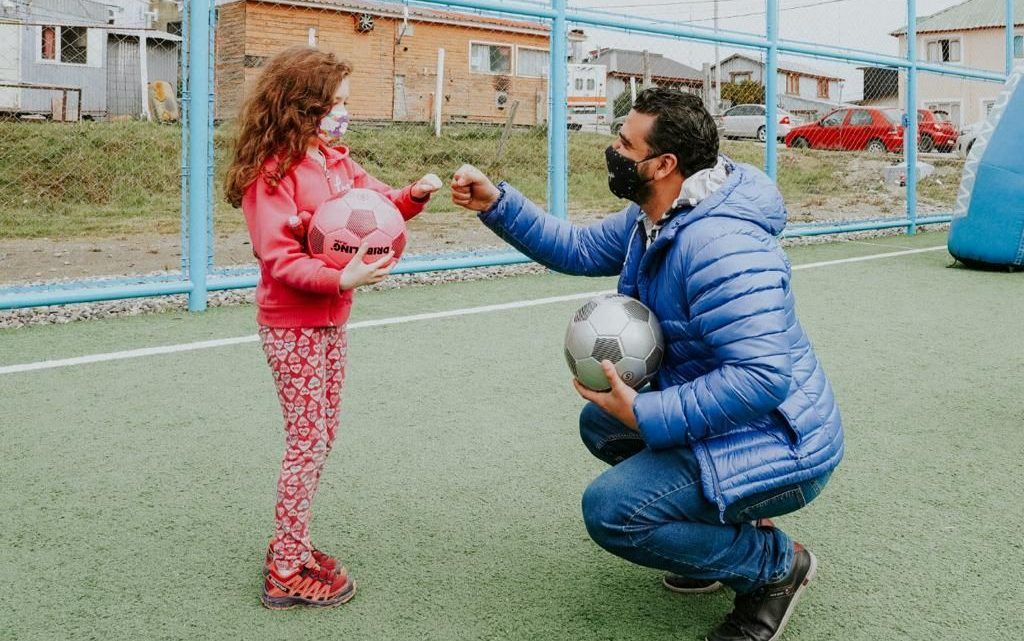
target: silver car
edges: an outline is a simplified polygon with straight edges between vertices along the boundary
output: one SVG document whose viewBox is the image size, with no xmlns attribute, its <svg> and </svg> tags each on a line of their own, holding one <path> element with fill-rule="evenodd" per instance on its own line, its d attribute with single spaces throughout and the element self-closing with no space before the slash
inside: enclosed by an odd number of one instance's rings
<svg viewBox="0 0 1024 641">
<path fill-rule="evenodd" d="M 753 138 L 764 143 L 766 139 L 766 109 L 764 105 L 756 104 L 746 104 L 732 107 L 721 115 L 716 117 L 720 135 L 725 138 Z M 777 136 L 779 140 L 784 139 L 793 125 L 800 124 L 794 116 L 786 111 L 779 109 L 778 114 Z"/>
<path fill-rule="evenodd" d="M 960 135 L 957 139 L 955 146 L 957 153 L 961 156 L 966 158 L 969 155 L 984 121 L 980 121 L 966 126 L 961 129 Z"/>
</svg>

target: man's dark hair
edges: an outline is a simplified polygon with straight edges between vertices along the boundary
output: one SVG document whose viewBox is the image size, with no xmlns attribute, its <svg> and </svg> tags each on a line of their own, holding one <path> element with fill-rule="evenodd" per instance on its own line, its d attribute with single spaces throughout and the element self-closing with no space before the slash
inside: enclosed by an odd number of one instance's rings
<svg viewBox="0 0 1024 641">
<path fill-rule="evenodd" d="M 715 167 L 719 150 L 719 138 L 715 122 L 698 96 L 666 88 L 654 87 L 640 91 L 632 108 L 639 113 L 657 116 L 645 141 L 654 154 L 672 154 L 676 156 L 679 170 L 683 176 L 690 176 L 703 169 Z"/>
</svg>

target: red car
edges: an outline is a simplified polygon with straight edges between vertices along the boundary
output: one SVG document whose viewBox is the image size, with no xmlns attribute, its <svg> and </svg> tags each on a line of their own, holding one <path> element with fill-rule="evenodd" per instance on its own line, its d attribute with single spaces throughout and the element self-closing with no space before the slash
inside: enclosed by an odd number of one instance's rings
<svg viewBox="0 0 1024 641">
<path fill-rule="evenodd" d="M 784 140 L 787 147 L 835 150 L 865 150 L 876 153 L 899 152 L 903 146 L 903 129 L 901 112 L 897 109 L 883 109 L 863 107 L 839 109 L 830 113 L 820 120 L 792 128 Z"/>
<path fill-rule="evenodd" d="M 921 108 L 918 112 L 919 132 L 919 151 L 928 152 L 935 150 L 942 152 L 949 152 L 954 149 L 959 133 L 957 127 L 950 121 L 945 113 L 937 113 Z"/>
<path fill-rule="evenodd" d="M 877 153 L 902 152 L 904 131 L 902 113 L 899 109 L 882 109 L 865 107 L 840 109 L 832 112 L 820 120 L 793 128 L 784 140 L 788 147 L 839 150 L 865 150 Z M 925 153 L 935 150 L 950 151 L 955 146 L 958 135 L 956 127 L 950 122 L 928 110 L 920 109 L 918 113 L 919 129 L 919 149 Z"/>
</svg>

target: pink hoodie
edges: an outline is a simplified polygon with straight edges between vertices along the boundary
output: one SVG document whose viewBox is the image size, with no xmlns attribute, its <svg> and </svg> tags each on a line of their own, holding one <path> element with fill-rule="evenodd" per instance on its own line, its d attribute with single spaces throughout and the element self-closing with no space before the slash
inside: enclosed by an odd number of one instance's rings
<svg viewBox="0 0 1024 641">
<path fill-rule="evenodd" d="M 392 201 L 407 221 L 421 212 L 426 203 L 413 200 L 410 185 L 397 191 L 374 178 L 349 157 L 347 147 L 331 148 L 320 146 L 326 160 L 326 170 L 314 159 L 306 156 L 289 170 L 276 188 L 272 188 L 260 177 L 247 188 L 241 205 L 261 272 L 256 294 L 258 324 L 274 327 L 303 327 L 342 326 L 348 319 L 353 299 L 352 291 L 339 291 L 340 272 L 308 254 L 302 242 L 289 228 L 287 219 L 298 214 L 306 223 L 322 202 L 350 187 L 371 189 L 382 193 Z M 264 165 L 264 172 L 276 166 L 277 159 L 271 159 Z"/>
</svg>

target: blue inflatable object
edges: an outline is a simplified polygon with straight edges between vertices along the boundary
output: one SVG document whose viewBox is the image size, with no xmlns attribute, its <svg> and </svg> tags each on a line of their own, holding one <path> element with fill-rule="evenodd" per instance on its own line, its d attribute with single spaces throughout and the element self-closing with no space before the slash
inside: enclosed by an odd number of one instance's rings
<svg viewBox="0 0 1024 641">
<path fill-rule="evenodd" d="M 1024 70 L 1022 65 L 1011 75 L 990 114 L 980 130 L 966 162 L 948 242 L 949 253 L 966 265 L 1013 267 L 1024 267 L 1024 82 L 1020 82 Z"/>
</svg>

